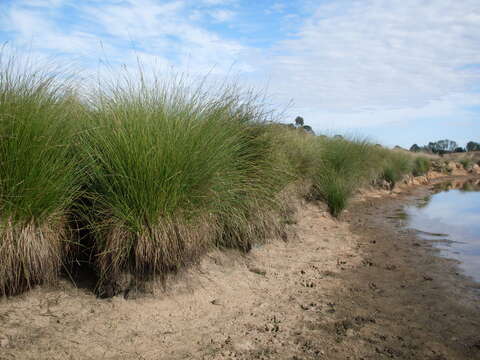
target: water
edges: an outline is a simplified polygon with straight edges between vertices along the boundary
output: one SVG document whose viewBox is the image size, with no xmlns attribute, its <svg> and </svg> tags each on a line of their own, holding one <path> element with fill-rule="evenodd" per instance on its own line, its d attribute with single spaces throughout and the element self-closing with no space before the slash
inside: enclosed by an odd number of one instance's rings
<svg viewBox="0 0 480 360">
<path fill-rule="evenodd" d="M 435 242 L 435 246 L 440 249 L 442 255 L 460 261 L 460 266 L 464 272 L 475 280 L 480 282 L 480 180 L 463 183 L 450 183 L 442 184 L 437 190 L 438 192 L 420 201 L 414 206 L 407 207 L 405 212 L 410 228 L 415 229 L 420 237 Z"/>
</svg>

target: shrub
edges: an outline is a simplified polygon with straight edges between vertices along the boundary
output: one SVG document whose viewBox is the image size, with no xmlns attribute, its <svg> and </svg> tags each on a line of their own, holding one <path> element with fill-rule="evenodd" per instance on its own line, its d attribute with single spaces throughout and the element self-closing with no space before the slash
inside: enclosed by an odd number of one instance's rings
<svg viewBox="0 0 480 360">
<path fill-rule="evenodd" d="M 77 171 L 77 164 L 72 155 L 72 142 L 77 104 L 68 86 L 46 68 L 42 70 L 35 68 L 27 61 L 22 61 L 14 57 L 4 55 L 0 60 L 0 216 L 0 294 L 13 294 L 39 283 L 54 281 L 60 269 L 67 243 L 71 239 L 67 224 L 67 216 L 72 203 L 79 196 L 80 180 Z"/>
<path fill-rule="evenodd" d="M 416 157 L 414 160 L 412 172 L 414 176 L 420 176 L 424 175 L 430 170 L 431 164 L 430 160 L 428 158 L 424 157 Z"/>
<path fill-rule="evenodd" d="M 374 160 L 375 156 L 375 147 L 366 141 L 358 140 L 348 140 L 341 138 L 323 138 L 315 140 L 320 142 L 318 147 L 319 151 L 318 155 L 319 161 L 313 176 L 314 192 L 316 197 L 326 202 L 332 215 L 337 217 L 346 206 L 349 199 L 353 194 L 355 190 L 373 178 L 376 172 Z"/>
<path fill-rule="evenodd" d="M 460 164 L 462 165 L 464 169 L 466 169 L 470 168 L 473 164 L 473 160 L 470 158 L 466 157 L 459 160 Z"/>
<path fill-rule="evenodd" d="M 299 129 L 291 128 L 282 125 L 274 124 L 270 124 L 269 131 L 271 132 L 274 144 L 274 150 L 277 164 L 282 164 L 284 171 L 290 175 L 290 181 L 303 180 L 311 180 L 318 164 L 320 152 L 319 146 L 320 142 L 316 141 L 316 137 Z"/>
<path fill-rule="evenodd" d="M 398 181 L 406 174 L 412 172 L 412 162 L 410 156 L 399 152 L 391 151 L 386 151 L 384 156 L 382 177 L 390 184 L 392 189 Z"/>
<path fill-rule="evenodd" d="M 263 122 L 264 115 L 251 98 L 244 98 L 233 89 L 225 89 L 217 96 L 190 89 L 178 83 L 166 86 L 155 80 L 152 85 L 144 82 L 133 83 L 126 78 L 107 90 L 100 88 L 91 115 L 91 130 L 86 132 L 82 140 L 83 156 L 90 162 L 88 192 L 88 206 L 84 214 L 94 235 L 97 264 L 103 281 L 114 278 L 123 271 L 131 272 L 140 277 L 172 271 L 195 260 L 206 249 L 212 246 L 233 247 L 248 250 L 252 243 L 276 230 L 278 223 L 272 214 L 281 210 L 277 196 L 289 181 L 288 174 L 273 159 L 273 138 Z"/>
</svg>

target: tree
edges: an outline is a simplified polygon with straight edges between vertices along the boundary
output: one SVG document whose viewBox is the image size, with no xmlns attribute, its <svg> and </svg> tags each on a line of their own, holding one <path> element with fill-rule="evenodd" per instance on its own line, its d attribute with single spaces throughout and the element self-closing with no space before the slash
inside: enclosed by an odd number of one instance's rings
<svg viewBox="0 0 480 360">
<path fill-rule="evenodd" d="M 436 142 L 429 142 L 429 144 L 425 147 L 429 150 L 434 153 L 441 154 L 452 152 L 458 147 L 457 143 L 454 141 L 446 139 L 442 140 L 440 140 Z"/>
<path fill-rule="evenodd" d="M 454 152 L 457 153 L 462 153 L 466 151 L 463 147 L 458 147 L 456 148 L 455 148 Z"/>
<path fill-rule="evenodd" d="M 304 126 L 304 121 L 303 117 L 299 116 L 297 116 L 295 120 L 295 125 L 298 127 Z"/>
<path fill-rule="evenodd" d="M 471 151 L 480 151 L 480 144 L 476 142 L 472 141 L 471 141 L 467 143 L 466 150 L 470 152 Z"/>
<path fill-rule="evenodd" d="M 416 144 L 414 144 L 410 147 L 409 151 L 414 152 L 418 152 L 422 149 Z"/>
<path fill-rule="evenodd" d="M 315 133 L 312 128 L 312 127 L 308 125 L 304 125 L 303 127 L 304 131 L 310 134 L 315 135 Z"/>
</svg>

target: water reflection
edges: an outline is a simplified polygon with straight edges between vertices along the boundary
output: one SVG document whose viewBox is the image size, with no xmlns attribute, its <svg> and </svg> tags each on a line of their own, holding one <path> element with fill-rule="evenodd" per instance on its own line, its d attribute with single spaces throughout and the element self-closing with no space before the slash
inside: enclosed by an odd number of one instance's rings
<svg viewBox="0 0 480 360">
<path fill-rule="evenodd" d="M 480 282 L 480 179 L 476 179 L 465 182 L 451 182 L 440 184 L 434 189 L 436 193 L 421 200 L 414 206 L 410 206 L 405 209 L 405 215 L 408 221 L 409 227 L 415 229 L 420 237 L 434 242 L 441 251 L 442 255 L 459 260 L 462 269 L 476 280 Z"/>
</svg>

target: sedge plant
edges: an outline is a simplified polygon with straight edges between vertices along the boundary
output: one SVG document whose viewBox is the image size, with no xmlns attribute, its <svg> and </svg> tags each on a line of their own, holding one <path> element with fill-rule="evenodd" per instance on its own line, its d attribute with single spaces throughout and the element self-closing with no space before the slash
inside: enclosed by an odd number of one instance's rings
<svg viewBox="0 0 480 360">
<path fill-rule="evenodd" d="M 319 161 L 313 177 L 314 191 L 315 196 L 324 201 L 328 206 L 329 210 L 333 216 L 338 216 L 343 209 L 347 206 L 348 201 L 354 193 L 354 191 L 369 181 L 376 175 L 375 151 L 374 146 L 367 141 L 355 139 L 349 140 L 341 138 L 326 138 L 318 138 L 319 143 L 318 152 Z"/>
<path fill-rule="evenodd" d="M 66 250 L 71 239 L 68 222 L 69 209 L 80 193 L 81 177 L 72 150 L 73 139 L 75 134 L 75 115 L 78 104 L 66 79 L 62 78 L 48 67 L 33 66 L 31 61 L 3 53 L 0 57 L 0 270 L 0 294 L 15 294 L 36 284 L 55 281 L 60 270 Z"/>
<path fill-rule="evenodd" d="M 382 178 L 387 181 L 391 188 L 393 188 L 397 182 L 401 180 L 403 176 L 412 172 L 412 158 L 410 155 L 395 151 L 385 149 L 384 152 L 383 161 Z"/>
<path fill-rule="evenodd" d="M 431 160 L 426 157 L 419 156 L 415 158 L 413 162 L 413 167 L 412 174 L 415 176 L 420 176 L 424 175 L 430 170 L 431 166 Z"/>
<path fill-rule="evenodd" d="M 83 158 L 89 165 L 86 204 L 83 215 L 88 222 L 95 241 L 95 260 L 101 276 L 101 283 L 112 281 L 124 271 L 140 277 L 165 274 L 195 261 L 201 253 L 212 246 L 231 247 L 248 250 L 253 242 L 277 228 L 277 222 L 273 214 L 281 209 L 277 196 L 288 181 L 287 173 L 271 159 L 272 136 L 264 124 L 265 114 L 251 97 L 244 98 L 233 88 L 226 87 L 218 94 L 211 94 L 199 88 L 192 88 L 177 80 L 165 83 L 154 76 L 152 81 L 133 79 L 127 75 L 113 84 L 100 86 L 90 105 L 89 126 L 82 139 Z"/>
</svg>

